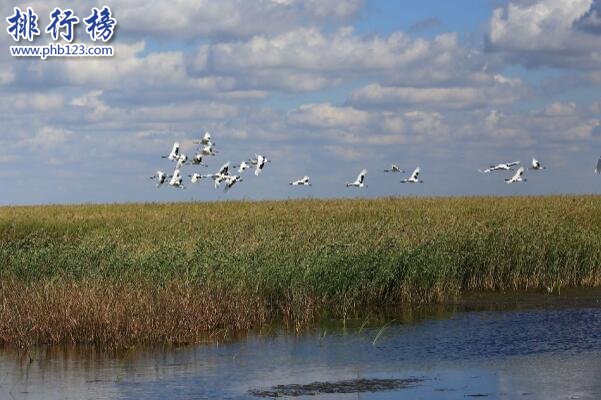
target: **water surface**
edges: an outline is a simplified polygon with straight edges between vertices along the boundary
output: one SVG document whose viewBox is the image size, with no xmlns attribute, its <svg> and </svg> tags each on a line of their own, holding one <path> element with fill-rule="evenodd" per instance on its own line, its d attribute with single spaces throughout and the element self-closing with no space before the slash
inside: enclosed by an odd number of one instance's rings
<svg viewBox="0 0 601 400">
<path fill-rule="evenodd" d="M 363 327 L 361 321 L 340 326 L 325 325 L 312 332 L 299 336 L 279 332 L 266 335 L 253 335 L 230 344 L 161 349 L 141 349 L 119 354 L 102 354 L 86 348 L 54 348 L 33 350 L 25 355 L 6 348 L 0 352 L 0 399 L 200 399 L 213 398 L 236 399 L 257 399 L 256 394 L 273 392 L 275 387 L 312 388 L 311 393 L 295 392 L 296 398 L 319 399 L 464 399 L 468 398 L 581 399 L 601 399 L 601 306 L 599 293 L 588 291 L 556 296 L 488 296 L 469 299 L 450 311 L 440 312 L 411 322 L 401 319 L 377 326 Z M 377 385 L 368 386 L 372 379 L 412 383 L 388 390 L 371 392 Z M 346 393 L 331 393 L 341 381 L 346 383 Z M 315 388 L 327 388 L 329 394 L 315 394 Z"/>
</svg>

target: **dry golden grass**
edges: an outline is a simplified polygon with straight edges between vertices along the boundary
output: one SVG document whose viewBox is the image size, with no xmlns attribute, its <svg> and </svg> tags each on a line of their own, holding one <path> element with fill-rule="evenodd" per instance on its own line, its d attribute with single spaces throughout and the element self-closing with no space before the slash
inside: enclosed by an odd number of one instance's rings
<svg viewBox="0 0 601 400">
<path fill-rule="evenodd" d="M 178 344 L 214 340 L 228 339 L 237 334 L 260 326 L 267 321 L 270 311 L 257 296 L 212 287 L 208 290 L 202 288 L 186 286 L 179 283 L 168 283 L 162 288 L 133 283 L 111 284 L 84 281 L 80 282 L 37 282 L 33 284 L 25 284 L 18 282 L 2 282 L 2 307 L 0 311 L 0 341 L 24 347 L 39 344 L 62 344 L 66 343 L 91 344 L 109 348 L 121 348 L 136 344 Z"/>
<path fill-rule="evenodd" d="M 601 285 L 601 196 L 554 196 L 548 197 L 482 198 L 430 198 L 358 200 L 303 200 L 297 201 L 63 206 L 0 208 L 0 342 L 22 345 L 38 343 L 85 343 L 120 347 L 144 343 L 188 343 L 227 337 L 282 319 L 292 328 L 301 329 L 319 317 L 350 318 L 387 305 L 443 301 L 469 291 L 499 291 L 593 286 Z"/>
</svg>

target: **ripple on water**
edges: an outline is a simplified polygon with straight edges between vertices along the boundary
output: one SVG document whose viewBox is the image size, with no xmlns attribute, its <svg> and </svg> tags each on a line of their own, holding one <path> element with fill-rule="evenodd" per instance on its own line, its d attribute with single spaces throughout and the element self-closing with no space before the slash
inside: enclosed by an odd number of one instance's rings
<svg viewBox="0 0 601 400">
<path fill-rule="evenodd" d="M 464 399 L 468 397 L 551 399 L 577 398 L 584 399 L 601 399 L 601 309 L 596 302 L 589 304 L 581 302 L 570 307 L 539 307 L 497 311 L 448 312 L 442 319 L 424 319 L 415 323 L 387 325 L 385 329 L 341 329 L 296 336 L 281 333 L 269 336 L 254 336 L 231 344 L 180 348 L 139 350 L 118 356 L 99 354 L 90 350 L 38 349 L 24 357 L 7 350 L 0 352 L 0 399 L 16 398 L 25 400 L 98 398 L 111 399 L 193 399 L 216 398 L 241 399 L 282 396 L 351 399 L 362 393 L 360 398 L 375 399 Z"/>
</svg>

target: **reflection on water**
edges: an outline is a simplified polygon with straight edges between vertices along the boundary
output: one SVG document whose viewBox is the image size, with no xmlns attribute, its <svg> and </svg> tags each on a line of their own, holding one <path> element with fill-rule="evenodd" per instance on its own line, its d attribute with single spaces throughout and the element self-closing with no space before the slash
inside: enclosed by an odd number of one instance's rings
<svg viewBox="0 0 601 400">
<path fill-rule="evenodd" d="M 392 323 L 383 329 L 354 327 L 321 329 L 299 337 L 283 334 L 250 337 L 231 344 L 166 349 L 138 350 L 116 356 L 99 354 L 89 349 L 39 349 L 23 355 L 7 349 L 0 353 L 0 399 L 140 399 L 256 398 L 251 393 L 266 392 L 275 387 L 315 387 L 306 385 L 317 381 L 331 389 L 338 382 L 362 382 L 366 384 L 388 380 L 408 380 L 413 383 L 390 391 L 328 394 L 295 398 L 370 399 L 464 399 L 474 395 L 486 398 L 564 399 L 568 398 L 601 399 L 601 308 L 596 296 L 560 298 L 555 304 L 519 302 L 498 311 L 483 311 L 474 303 L 467 308 L 474 311 L 447 313 L 442 319 L 426 318 L 414 323 Z"/>
</svg>

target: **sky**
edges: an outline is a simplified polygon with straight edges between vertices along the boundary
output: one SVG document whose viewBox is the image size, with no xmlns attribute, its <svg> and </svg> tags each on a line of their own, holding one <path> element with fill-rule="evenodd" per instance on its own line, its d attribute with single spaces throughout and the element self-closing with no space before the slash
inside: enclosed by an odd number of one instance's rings
<svg viewBox="0 0 601 400">
<path fill-rule="evenodd" d="M 520 195 L 601 192 L 601 178 L 592 172 L 601 152 L 601 0 L 459 0 L 455 1 L 313 0 L 182 0 L 46 1 L 3 1 L 0 7 L 4 28 L 0 34 L 0 179 L 0 205 L 186 201 L 262 199 L 399 196 Z M 118 27 L 109 43 L 116 51 L 112 58 L 12 58 L 9 46 L 30 44 L 13 40 L 6 31 L 14 7 L 32 7 L 44 28 L 54 7 L 71 7 L 82 20 L 94 7 L 110 6 Z M 175 165 L 161 158 L 179 140 L 184 154 L 193 155 L 196 140 L 206 131 L 211 132 L 219 154 L 207 160 L 209 168 L 185 166 L 182 173 L 212 173 L 228 160 L 235 164 L 259 152 L 272 160 L 259 178 L 247 172 L 242 183 L 226 193 L 205 181 L 179 191 L 165 186 L 158 190 L 149 178 L 158 169 L 171 173 Z M 548 167 L 544 172 L 527 171 L 525 184 L 504 184 L 507 173 L 481 174 L 476 171 L 491 164 L 518 160 L 527 165 L 534 156 Z M 423 185 L 400 185 L 401 176 L 382 173 L 393 162 L 409 171 L 421 166 Z M 366 167 L 368 188 L 352 189 L 344 187 Z M 309 174 L 314 186 L 290 188 L 288 182 Z M 92 44 L 83 25 L 78 26 L 74 43 Z M 42 45 L 53 42 L 49 34 L 41 34 L 33 44 Z"/>
</svg>

